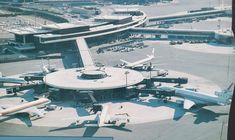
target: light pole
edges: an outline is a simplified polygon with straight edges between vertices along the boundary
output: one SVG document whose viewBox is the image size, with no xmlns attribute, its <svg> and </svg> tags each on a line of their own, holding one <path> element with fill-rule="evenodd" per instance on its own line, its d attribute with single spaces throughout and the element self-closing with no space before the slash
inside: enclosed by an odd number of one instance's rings
<svg viewBox="0 0 235 140">
<path fill-rule="evenodd" d="M 221 19 L 218 19 L 218 25 L 217 25 L 218 27 L 219 33 L 221 29 Z"/>
<path fill-rule="evenodd" d="M 229 77 L 230 67 L 230 56 L 228 57 L 228 61 L 227 74 L 227 81 L 229 81 Z"/>
<path fill-rule="evenodd" d="M 45 86 L 44 85 L 45 90 L 44 88 L 45 92 L 44 90 L 45 93 L 47 91 L 46 78 L 46 73 L 43 73 L 44 78 L 44 82 Z"/>
<path fill-rule="evenodd" d="M 152 63 L 150 61 L 150 70 L 149 68 L 150 72 L 150 81 L 151 79 L 151 75 L 152 67 Z"/>
<path fill-rule="evenodd" d="M 126 95 L 127 93 L 127 75 L 131 72 L 127 71 L 125 72 L 126 78 Z"/>
</svg>

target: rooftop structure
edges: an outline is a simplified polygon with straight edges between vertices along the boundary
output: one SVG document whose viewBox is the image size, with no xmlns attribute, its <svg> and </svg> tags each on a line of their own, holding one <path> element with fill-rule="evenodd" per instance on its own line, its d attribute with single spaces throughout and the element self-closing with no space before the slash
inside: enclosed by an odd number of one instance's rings
<svg viewBox="0 0 235 140">
<path fill-rule="evenodd" d="M 86 27 L 89 25 L 84 24 L 86 23 L 80 22 L 76 24 L 74 23 L 63 23 L 51 24 L 45 25 L 41 28 L 53 30 L 67 29 L 72 28 L 82 27 Z"/>
<path fill-rule="evenodd" d="M 85 38 L 77 38 L 76 42 L 81 58 L 82 63 L 84 68 L 75 68 L 71 69 L 63 70 L 46 75 L 44 79 L 44 82 L 48 85 L 56 88 L 74 90 L 104 90 L 109 89 L 122 88 L 128 86 L 134 85 L 141 82 L 144 78 L 142 74 L 139 72 L 132 70 L 119 68 L 107 67 L 96 67 L 94 64 L 90 54 L 89 49 L 84 39 Z"/>
<path fill-rule="evenodd" d="M 46 33 L 50 32 L 50 30 L 44 29 L 41 27 L 24 27 L 20 28 L 16 28 L 8 30 L 9 32 L 17 35 L 24 35 L 35 34 Z"/>
<path fill-rule="evenodd" d="M 38 30 L 30 31 L 22 29 L 14 30 L 10 32 L 15 35 L 15 39 L 16 43 L 25 44 L 29 43 L 30 44 L 34 44 L 35 48 L 39 48 L 46 45 L 50 43 L 55 43 L 68 41 L 75 40 L 79 37 L 82 37 L 88 39 L 89 39 L 87 43 L 92 44 L 93 40 L 99 40 L 101 44 L 102 43 L 106 41 L 112 41 L 111 36 L 115 38 L 119 34 L 124 34 L 124 32 L 134 27 L 136 27 L 144 25 L 147 19 L 147 17 L 144 12 L 140 11 L 138 11 L 142 13 L 141 16 L 121 15 L 112 15 L 96 17 L 94 21 L 93 25 L 89 25 L 83 22 L 73 23 L 66 23 L 52 24 L 44 25 Z M 99 39 L 96 38 L 99 37 Z"/>
<path fill-rule="evenodd" d="M 116 14 L 128 14 L 134 16 L 135 15 L 136 16 L 141 15 L 141 11 L 139 9 L 135 8 L 130 8 L 126 9 L 115 9 L 114 12 Z"/>
<path fill-rule="evenodd" d="M 140 83 L 144 78 L 142 74 L 136 71 L 127 69 L 108 67 L 103 67 L 105 68 L 91 70 L 77 69 L 78 68 L 63 70 L 49 74 L 44 78 L 45 83 L 50 86 L 57 88 L 63 89 L 78 90 L 102 90 L 109 89 L 122 88 L 128 86 L 134 85 Z"/>
<path fill-rule="evenodd" d="M 121 15 L 122 16 L 118 15 L 107 15 L 105 16 L 100 16 L 95 18 L 95 21 L 100 22 L 108 22 L 117 24 L 121 24 L 125 23 L 130 22 L 132 21 L 132 17 L 131 16 L 127 16 Z"/>
</svg>

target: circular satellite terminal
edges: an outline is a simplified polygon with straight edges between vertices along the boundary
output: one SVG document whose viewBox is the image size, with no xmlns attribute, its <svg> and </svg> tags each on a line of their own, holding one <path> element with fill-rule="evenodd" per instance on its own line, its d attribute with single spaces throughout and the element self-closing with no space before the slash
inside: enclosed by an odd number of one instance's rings
<svg viewBox="0 0 235 140">
<path fill-rule="evenodd" d="M 144 78 L 142 74 L 140 72 L 128 69 L 117 68 L 111 67 L 104 67 L 101 71 L 98 67 L 97 70 L 78 70 L 77 68 L 62 70 L 48 74 L 44 77 L 44 82 L 48 85 L 52 87 L 63 89 L 78 90 L 98 90 L 111 89 L 120 88 L 128 86 L 131 86 L 141 82 Z"/>
</svg>

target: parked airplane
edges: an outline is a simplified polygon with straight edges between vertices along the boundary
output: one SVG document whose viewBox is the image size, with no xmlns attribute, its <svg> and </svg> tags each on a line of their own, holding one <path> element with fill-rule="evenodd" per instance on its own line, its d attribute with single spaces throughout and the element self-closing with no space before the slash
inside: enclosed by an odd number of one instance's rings
<svg viewBox="0 0 235 140">
<path fill-rule="evenodd" d="M 85 126 L 86 127 L 85 131 L 83 135 L 85 137 L 90 137 L 94 135 L 98 130 L 101 127 L 107 127 L 111 129 L 115 129 L 121 131 L 125 131 L 130 132 L 132 131 L 124 127 L 129 121 L 129 115 L 126 113 L 114 115 L 113 116 L 109 115 L 109 109 L 110 109 L 109 105 L 101 105 L 101 111 L 98 111 L 96 114 L 87 116 L 79 117 L 77 121 L 75 123 L 71 123 L 70 125 L 66 127 L 58 128 L 51 130 L 49 132 L 63 130 L 68 129 L 72 129 L 81 128 Z"/>
<path fill-rule="evenodd" d="M 42 60 L 41 69 L 42 73 L 45 75 L 51 73 L 51 72 L 55 72 L 56 71 L 55 66 L 50 65 L 49 58 L 48 60 L 48 64 L 44 64 L 44 63 Z"/>
<path fill-rule="evenodd" d="M 128 114 L 124 113 L 125 114 L 113 115 L 114 116 L 109 115 L 109 109 L 110 109 L 109 105 L 102 105 L 102 110 L 97 113 L 96 114 L 82 117 L 78 117 L 80 118 L 76 121 L 77 125 L 85 124 L 83 125 L 88 126 L 102 127 L 109 126 L 116 126 L 120 127 L 124 126 L 129 122 L 129 118 Z M 95 124 L 92 124 L 84 123 L 88 121 L 95 121 Z"/>
<path fill-rule="evenodd" d="M 168 75 L 168 70 L 163 69 L 159 69 L 152 65 L 151 61 L 149 64 L 150 65 L 144 64 L 141 66 L 134 67 L 133 69 L 139 71 L 154 71 L 156 74 L 156 76 L 161 76 L 166 77 L 164 76 Z"/>
<path fill-rule="evenodd" d="M 215 95 L 210 95 L 206 93 L 190 90 L 178 88 L 172 87 L 159 87 L 160 89 L 165 90 L 174 90 L 175 92 L 175 96 L 179 97 L 184 98 L 183 105 L 184 109 L 189 109 L 195 105 L 227 105 L 231 103 L 232 93 L 232 91 L 230 90 L 233 85 L 233 82 L 228 88 L 221 91 L 215 91 Z"/>
<path fill-rule="evenodd" d="M 135 62 L 131 62 L 133 63 L 120 59 L 120 62 L 121 60 L 124 64 L 125 69 L 126 68 L 130 68 L 133 69 L 138 67 L 142 67 L 144 70 L 145 65 L 144 67 L 144 63 L 146 63 L 154 58 L 155 58 L 154 52 L 154 48 L 153 47 L 152 54 L 151 55 L 147 55 L 147 58 L 145 58 L 141 60 Z"/>
<path fill-rule="evenodd" d="M 21 78 L 23 78 L 28 81 L 33 80 L 42 80 L 44 75 L 51 73 L 51 72 L 55 72 L 56 70 L 55 68 L 48 64 L 46 66 L 43 62 L 41 66 L 40 64 L 41 71 L 36 71 L 23 73 L 20 77 Z"/>
<path fill-rule="evenodd" d="M 44 117 L 45 114 L 44 110 L 40 110 L 36 108 L 36 106 L 44 104 L 46 104 L 50 103 L 50 100 L 46 98 L 42 98 L 40 99 L 35 101 L 29 102 L 22 104 L 14 106 L 12 105 L 0 105 L 0 116 L 8 116 L 18 114 L 24 113 L 29 114 L 30 118 L 31 117 L 37 116 L 35 117 L 40 118 Z"/>
</svg>

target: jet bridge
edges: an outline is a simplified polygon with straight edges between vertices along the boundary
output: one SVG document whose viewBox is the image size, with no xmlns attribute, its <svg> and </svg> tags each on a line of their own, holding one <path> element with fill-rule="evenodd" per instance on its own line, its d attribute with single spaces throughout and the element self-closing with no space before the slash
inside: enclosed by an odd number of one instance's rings
<svg viewBox="0 0 235 140">
<path fill-rule="evenodd" d="M 184 77 L 173 78 L 165 77 L 153 77 L 152 76 L 151 81 L 158 82 L 171 83 L 175 83 L 180 85 L 183 84 L 187 84 L 188 82 L 188 78 Z"/>
</svg>

